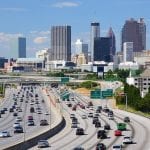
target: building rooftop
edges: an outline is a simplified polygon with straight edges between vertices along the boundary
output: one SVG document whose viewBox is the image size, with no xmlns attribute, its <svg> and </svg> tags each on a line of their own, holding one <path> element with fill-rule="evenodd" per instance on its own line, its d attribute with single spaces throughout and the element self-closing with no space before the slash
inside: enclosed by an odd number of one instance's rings
<svg viewBox="0 0 150 150">
<path fill-rule="evenodd" d="M 150 69 L 146 69 L 142 74 L 139 75 L 142 77 L 150 77 Z"/>
<path fill-rule="evenodd" d="M 17 61 L 15 62 L 39 62 L 43 61 L 43 58 L 17 58 Z"/>
</svg>

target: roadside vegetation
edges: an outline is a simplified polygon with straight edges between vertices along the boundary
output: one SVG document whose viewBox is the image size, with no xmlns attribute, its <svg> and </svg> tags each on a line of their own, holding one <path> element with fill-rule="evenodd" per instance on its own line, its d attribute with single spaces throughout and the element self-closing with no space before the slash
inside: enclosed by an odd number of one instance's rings
<svg viewBox="0 0 150 150">
<path fill-rule="evenodd" d="M 128 85 L 126 82 L 124 85 L 124 92 L 127 96 L 128 105 L 131 110 L 132 107 L 132 110 L 139 111 L 150 115 L 150 89 L 149 87 L 149 92 L 148 92 L 143 99 L 140 95 L 140 90 L 132 85 Z M 116 95 L 116 102 L 118 106 L 120 105 L 124 105 L 124 109 L 125 107 L 126 96 L 124 95 L 119 94 L 121 95 Z"/>
</svg>

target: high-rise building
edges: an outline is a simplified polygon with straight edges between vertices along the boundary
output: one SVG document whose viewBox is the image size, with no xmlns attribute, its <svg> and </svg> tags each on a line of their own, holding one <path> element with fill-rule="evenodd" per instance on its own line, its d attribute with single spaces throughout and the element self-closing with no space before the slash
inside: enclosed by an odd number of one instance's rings
<svg viewBox="0 0 150 150">
<path fill-rule="evenodd" d="M 133 51 L 135 52 L 139 52 L 146 49 L 146 26 L 144 22 L 144 19 L 142 18 L 141 17 L 140 21 L 137 21 L 132 18 L 130 20 L 126 20 L 126 21 L 122 29 L 122 41 L 121 50 L 123 50 L 123 43 L 126 42 L 133 42 Z"/>
<path fill-rule="evenodd" d="M 11 55 L 10 57 L 15 59 L 20 58 L 26 58 L 26 38 L 24 37 L 19 37 L 14 39 L 13 38 Z"/>
<path fill-rule="evenodd" d="M 18 45 L 19 57 L 17 58 L 26 58 L 26 38 L 22 37 L 19 37 L 18 40 Z"/>
<path fill-rule="evenodd" d="M 94 61 L 94 54 L 95 56 L 94 51 L 94 40 L 95 38 L 99 38 L 100 36 L 100 23 L 96 22 L 92 22 L 94 23 L 91 23 L 91 33 L 90 37 L 91 35 L 90 39 L 91 37 L 90 42 L 90 46 L 91 50 L 90 48 L 91 56 L 91 61 Z"/>
<path fill-rule="evenodd" d="M 123 60 L 124 62 L 133 61 L 133 42 L 125 42 L 123 45 Z"/>
<path fill-rule="evenodd" d="M 111 27 L 110 26 L 107 36 L 108 37 L 110 38 L 110 54 L 114 56 L 116 52 L 116 44 L 115 35 Z"/>
<path fill-rule="evenodd" d="M 71 26 L 65 25 L 67 26 L 52 26 L 51 29 L 51 50 L 50 54 L 51 58 L 50 60 L 60 60 L 71 61 Z"/>
<path fill-rule="evenodd" d="M 111 39 L 110 37 L 97 37 L 99 38 L 95 38 L 94 41 L 94 61 L 102 61 L 111 62 L 113 59 L 112 55 L 110 53 L 111 41 L 110 43 Z"/>
</svg>

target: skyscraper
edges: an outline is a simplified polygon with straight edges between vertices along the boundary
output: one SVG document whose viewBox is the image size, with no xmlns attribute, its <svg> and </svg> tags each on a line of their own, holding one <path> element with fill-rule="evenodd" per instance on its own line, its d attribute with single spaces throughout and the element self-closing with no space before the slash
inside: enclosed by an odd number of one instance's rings
<svg viewBox="0 0 150 150">
<path fill-rule="evenodd" d="M 90 45 L 91 51 L 90 49 L 91 55 L 91 61 L 94 61 L 94 39 L 100 37 L 100 24 L 98 22 L 94 22 L 92 23 L 91 24 L 91 34 Z"/>
<path fill-rule="evenodd" d="M 24 37 L 20 37 L 13 39 L 11 51 L 11 56 L 10 57 L 15 59 L 18 58 L 26 58 L 26 38 Z"/>
<path fill-rule="evenodd" d="M 111 27 L 110 26 L 107 36 L 108 37 L 110 38 L 110 55 L 115 55 L 116 51 L 116 44 L 115 35 Z"/>
<path fill-rule="evenodd" d="M 123 58 L 124 62 L 131 61 L 133 61 L 133 42 L 125 42 L 123 45 Z"/>
<path fill-rule="evenodd" d="M 51 60 L 60 60 L 71 61 L 71 26 L 52 26 L 51 29 Z"/>
<path fill-rule="evenodd" d="M 102 61 L 111 62 L 112 60 L 112 55 L 110 55 L 111 39 L 110 37 L 97 37 L 99 38 L 95 38 L 94 43 L 94 59 L 92 60 L 97 61 Z"/>
<path fill-rule="evenodd" d="M 23 37 L 19 37 L 18 40 L 18 58 L 26 58 L 26 38 Z"/>
<path fill-rule="evenodd" d="M 122 39 L 121 50 L 123 50 L 123 43 L 126 42 L 133 42 L 133 51 L 135 52 L 139 52 L 146 49 L 146 26 L 142 17 L 139 22 L 137 21 L 132 18 L 130 20 L 126 20 L 126 21 L 122 29 Z"/>
</svg>

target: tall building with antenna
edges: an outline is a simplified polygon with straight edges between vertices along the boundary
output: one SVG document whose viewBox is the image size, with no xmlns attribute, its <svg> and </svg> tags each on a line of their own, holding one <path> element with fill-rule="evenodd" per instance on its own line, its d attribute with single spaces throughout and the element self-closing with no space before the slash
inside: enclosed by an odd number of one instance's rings
<svg viewBox="0 0 150 150">
<path fill-rule="evenodd" d="M 94 39 L 100 37 L 100 23 L 96 22 L 92 22 L 91 25 L 91 30 L 90 41 L 90 45 L 91 59 L 92 63 L 94 60 Z"/>
</svg>

